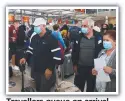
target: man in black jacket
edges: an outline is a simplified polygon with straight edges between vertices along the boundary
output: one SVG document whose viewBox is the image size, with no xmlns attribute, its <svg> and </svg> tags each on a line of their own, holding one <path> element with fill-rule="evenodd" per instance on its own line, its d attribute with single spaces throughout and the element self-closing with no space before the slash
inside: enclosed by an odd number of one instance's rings
<svg viewBox="0 0 125 101">
<path fill-rule="evenodd" d="M 94 58 L 97 58 L 98 54 L 101 50 L 103 48 L 102 43 L 102 37 L 98 32 L 97 34 L 94 30 L 93 32 L 93 25 L 91 21 L 91 20 L 87 20 L 89 19 L 83 21 L 80 35 L 80 38 L 74 42 L 74 47 L 72 52 L 72 56 L 73 66 L 75 74 L 74 84 L 80 88 L 82 92 L 83 90 L 84 92 L 84 88 L 86 81 L 87 83 L 87 92 L 92 92 L 94 91 L 95 83 L 95 76 L 92 75 L 92 69 L 94 66 Z"/>
<path fill-rule="evenodd" d="M 58 54 L 62 53 L 60 51 L 60 47 L 58 46 L 58 42 L 50 33 L 50 31 L 47 31 L 46 28 L 46 21 L 42 18 L 36 18 L 34 24 L 32 25 L 36 26 L 34 28 L 34 32 L 30 38 L 30 42 L 31 42 L 29 47 L 24 58 L 23 56 L 21 60 L 20 59 L 20 64 L 21 64 L 25 63 L 26 59 L 29 54 L 32 55 L 33 55 L 33 63 L 35 75 L 36 89 L 39 92 L 49 92 L 52 86 L 54 85 L 55 81 L 55 71 L 54 73 L 55 66 L 60 60 L 61 62 L 61 55 Z"/>
</svg>

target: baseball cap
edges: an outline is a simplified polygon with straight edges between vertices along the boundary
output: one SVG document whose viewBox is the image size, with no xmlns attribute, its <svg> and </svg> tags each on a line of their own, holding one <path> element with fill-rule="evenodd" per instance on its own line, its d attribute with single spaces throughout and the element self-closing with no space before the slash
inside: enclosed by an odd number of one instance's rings
<svg viewBox="0 0 125 101">
<path fill-rule="evenodd" d="M 34 26 L 38 26 L 43 24 L 46 25 L 46 20 L 42 18 L 36 18 L 33 24 Z"/>
</svg>

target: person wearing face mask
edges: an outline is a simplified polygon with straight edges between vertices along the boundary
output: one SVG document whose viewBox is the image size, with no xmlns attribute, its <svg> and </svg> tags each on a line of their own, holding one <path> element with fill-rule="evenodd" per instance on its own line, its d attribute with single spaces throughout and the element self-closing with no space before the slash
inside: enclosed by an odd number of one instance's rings
<svg viewBox="0 0 125 101">
<path fill-rule="evenodd" d="M 114 30 L 108 30 L 108 32 L 107 30 L 105 34 L 104 32 L 103 41 L 103 45 L 104 49 L 99 53 L 98 58 L 104 58 L 105 62 L 106 62 L 106 66 L 104 67 L 103 68 L 104 72 L 108 74 L 109 74 L 111 81 L 109 82 L 105 82 L 107 83 L 102 82 L 103 84 L 102 83 L 103 87 L 102 86 L 103 90 L 103 91 L 108 92 L 116 92 L 116 31 Z M 95 68 L 93 68 L 92 73 L 93 75 L 97 75 L 98 73 Z M 100 84 L 97 85 L 99 86 L 101 85 L 101 81 Z"/>
<path fill-rule="evenodd" d="M 75 74 L 74 83 L 77 87 L 79 87 L 81 91 L 84 91 L 85 83 L 85 82 L 87 83 L 87 87 L 86 91 L 89 92 L 94 92 L 95 82 L 95 76 L 92 75 L 92 70 L 94 67 L 94 58 L 97 58 L 98 54 L 101 50 L 103 47 L 102 42 L 102 40 L 103 42 L 102 37 L 99 33 L 100 32 L 96 33 L 93 29 L 93 24 L 90 19 L 85 19 L 82 24 L 80 36 L 80 38 L 74 42 L 74 46 L 72 47 L 74 47 L 72 53 L 72 58 L 73 66 Z"/>
<path fill-rule="evenodd" d="M 34 73 L 34 77 L 36 85 L 36 91 L 39 92 L 49 92 L 52 86 L 54 86 L 56 80 L 55 71 L 54 72 L 56 64 L 61 61 L 61 58 L 59 54 L 60 52 L 61 54 L 60 49 L 58 45 L 58 41 L 51 35 L 49 30 L 48 32 L 46 29 L 46 23 L 45 19 L 41 18 L 36 18 L 33 24 L 34 26 L 34 33 L 31 35 L 30 40 L 30 45 L 28 49 L 24 55 L 22 53 L 22 56 L 20 60 L 20 64 L 24 64 L 25 63 L 28 56 L 28 55 L 32 55 L 33 57 L 33 63 Z"/>
<path fill-rule="evenodd" d="M 108 30 L 108 25 L 107 24 L 103 24 L 102 27 L 101 31 L 102 35 Z"/>
</svg>

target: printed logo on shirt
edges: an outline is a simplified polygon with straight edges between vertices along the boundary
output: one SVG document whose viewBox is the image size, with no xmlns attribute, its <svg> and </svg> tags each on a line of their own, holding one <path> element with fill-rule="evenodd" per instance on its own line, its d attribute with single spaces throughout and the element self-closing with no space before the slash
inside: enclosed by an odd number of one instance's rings
<svg viewBox="0 0 125 101">
<path fill-rule="evenodd" d="M 78 41 L 75 42 L 78 44 Z"/>
<path fill-rule="evenodd" d="M 46 44 L 44 41 L 43 44 Z"/>
<path fill-rule="evenodd" d="M 99 39 L 98 44 L 102 43 L 102 40 L 100 40 Z"/>
</svg>

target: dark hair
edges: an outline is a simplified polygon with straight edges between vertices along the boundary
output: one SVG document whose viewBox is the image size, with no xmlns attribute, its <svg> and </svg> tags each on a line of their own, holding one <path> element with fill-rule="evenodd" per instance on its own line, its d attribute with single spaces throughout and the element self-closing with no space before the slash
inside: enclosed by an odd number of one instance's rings
<svg viewBox="0 0 125 101">
<path fill-rule="evenodd" d="M 74 20 L 75 24 L 79 23 L 78 22 L 78 20 Z"/>
<path fill-rule="evenodd" d="M 53 25 L 54 32 L 55 31 L 59 29 L 59 25 L 57 24 Z"/>
<path fill-rule="evenodd" d="M 116 31 L 114 30 L 107 30 L 104 34 L 104 35 L 108 35 L 114 40 L 116 40 Z"/>
<path fill-rule="evenodd" d="M 103 24 L 102 25 L 102 29 L 104 25 L 106 25 L 107 31 L 109 28 L 108 24 Z"/>
<path fill-rule="evenodd" d="M 102 34 L 104 34 L 104 30 L 105 30 L 103 27 L 105 25 L 106 25 L 106 31 L 107 29 L 108 31 L 109 27 L 107 24 L 102 24 L 101 26 L 101 30 Z"/>
<path fill-rule="evenodd" d="M 67 25 L 68 24 L 64 24 L 62 28 L 61 27 L 60 31 L 65 30 L 67 30 L 68 32 L 69 29 Z"/>
</svg>

